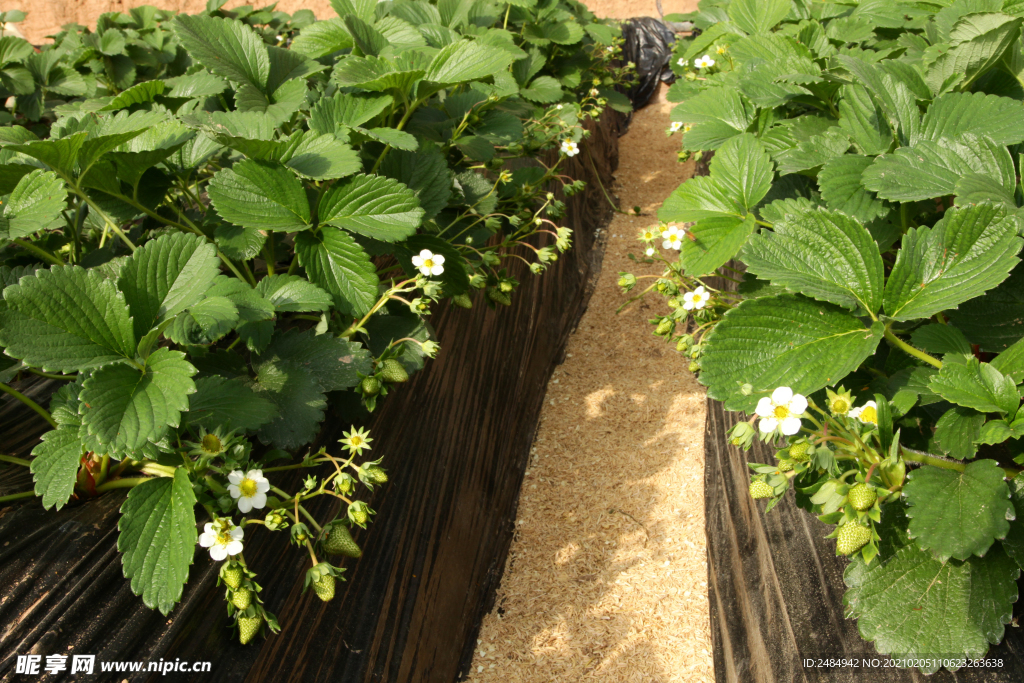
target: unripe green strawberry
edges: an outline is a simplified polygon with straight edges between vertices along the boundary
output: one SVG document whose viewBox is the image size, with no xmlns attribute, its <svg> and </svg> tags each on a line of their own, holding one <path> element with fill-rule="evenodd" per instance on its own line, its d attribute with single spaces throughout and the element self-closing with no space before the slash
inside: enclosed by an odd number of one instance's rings
<svg viewBox="0 0 1024 683">
<path fill-rule="evenodd" d="M 756 500 L 756 499 L 769 498 L 774 496 L 774 489 L 769 485 L 766 482 L 758 480 L 751 483 L 749 489 L 751 497 Z"/>
<path fill-rule="evenodd" d="M 695 361 L 691 361 L 688 367 L 690 373 L 695 373 L 700 370 L 700 364 Z"/>
<path fill-rule="evenodd" d="M 507 306 L 511 305 L 511 299 L 507 294 L 497 289 L 490 289 L 486 292 L 489 298 L 496 303 Z"/>
<path fill-rule="evenodd" d="M 335 592 L 335 577 L 329 574 L 326 574 L 317 581 L 313 583 L 313 588 L 317 596 L 324 602 L 328 602 L 334 598 Z"/>
<path fill-rule="evenodd" d="M 805 442 L 797 443 L 790 446 L 789 453 L 791 460 L 800 461 L 806 459 L 806 456 L 809 449 L 809 444 Z"/>
<path fill-rule="evenodd" d="M 340 524 L 336 524 L 330 528 L 330 532 L 324 544 L 324 548 L 327 553 L 333 555 L 343 555 L 348 557 L 357 558 L 361 557 L 362 552 L 358 545 L 354 541 L 348 528 Z"/>
<path fill-rule="evenodd" d="M 663 318 L 658 324 L 656 328 L 655 334 L 660 335 L 666 335 L 671 334 L 674 329 L 675 325 L 674 321 L 669 318 Z"/>
<path fill-rule="evenodd" d="M 858 483 L 851 488 L 848 493 L 848 500 L 853 507 L 859 511 L 865 511 L 872 507 L 877 499 L 877 495 L 873 488 L 864 483 Z"/>
<path fill-rule="evenodd" d="M 365 395 L 372 396 L 378 394 L 381 389 L 381 382 L 376 378 L 371 376 L 369 377 L 365 377 L 361 382 L 360 386 L 361 390 Z"/>
<path fill-rule="evenodd" d="M 221 573 L 221 577 L 227 586 L 232 589 L 238 589 L 243 578 L 243 571 L 241 567 L 235 565 L 226 567 Z"/>
<path fill-rule="evenodd" d="M 872 535 L 869 528 L 858 523 L 850 522 L 841 527 L 837 539 L 837 553 L 841 555 L 851 555 L 860 549 L 871 540 Z"/>
<path fill-rule="evenodd" d="M 456 305 L 460 307 L 468 309 L 472 307 L 472 301 L 468 294 L 464 293 L 452 297 L 452 302 Z"/>
<path fill-rule="evenodd" d="M 381 365 L 381 375 L 384 380 L 389 382 L 396 383 L 406 382 L 409 378 L 407 371 L 400 361 L 396 359 L 387 359 Z"/>
<path fill-rule="evenodd" d="M 244 610 L 251 604 L 252 594 L 251 590 L 247 588 L 239 588 L 231 592 L 231 603 L 239 610 Z"/>
<path fill-rule="evenodd" d="M 780 460 L 778 464 L 778 468 L 780 472 L 786 472 L 794 470 L 794 465 L 793 461 L 789 460 Z"/>
<path fill-rule="evenodd" d="M 383 484 L 388 482 L 388 476 L 385 470 L 377 465 L 369 464 L 370 465 L 365 465 L 361 468 L 362 478 L 370 483 L 376 485 Z"/>
<path fill-rule="evenodd" d="M 252 617 L 240 617 L 237 622 L 239 630 L 239 640 L 242 645 L 249 643 L 258 632 L 262 622 L 262 616 L 256 616 Z"/>
<path fill-rule="evenodd" d="M 500 290 L 504 293 L 509 293 L 513 291 L 514 287 L 512 283 L 507 281 L 500 281 L 499 286 Z"/>
</svg>

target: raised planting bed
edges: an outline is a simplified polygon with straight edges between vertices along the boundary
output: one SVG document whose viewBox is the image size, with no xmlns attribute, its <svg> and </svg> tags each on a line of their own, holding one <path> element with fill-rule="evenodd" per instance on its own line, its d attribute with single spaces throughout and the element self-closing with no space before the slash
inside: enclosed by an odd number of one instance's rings
<svg viewBox="0 0 1024 683">
<path fill-rule="evenodd" d="M 613 61 L 617 33 L 574 2 L 540 16 L 539 9 L 514 8 L 500 15 L 417 2 L 396 7 L 360 2 L 326 23 L 244 8 L 189 17 L 150 11 L 104 17 L 99 28 L 58 35 L 64 52 L 8 41 L 11 63 L 56 55 L 47 80 L 11 98 L 0 131 L 6 189 L 0 322 L 3 454 L 0 507 L 0 680 L 14 680 L 48 655 L 68 655 L 67 667 L 41 679 L 72 678 L 70 655 L 95 655 L 96 677 L 131 677 L 101 667 L 111 661 L 153 663 L 181 679 L 245 681 L 439 681 L 456 679 L 505 561 L 518 493 L 546 382 L 584 305 L 599 258 L 596 231 L 610 213 L 603 190 L 616 166 L 620 114 L 629 103 L 613 89 L 629 78 Z M 202 672 L 167 667 L 162 662 L 210 663 Z"/>
</svg>

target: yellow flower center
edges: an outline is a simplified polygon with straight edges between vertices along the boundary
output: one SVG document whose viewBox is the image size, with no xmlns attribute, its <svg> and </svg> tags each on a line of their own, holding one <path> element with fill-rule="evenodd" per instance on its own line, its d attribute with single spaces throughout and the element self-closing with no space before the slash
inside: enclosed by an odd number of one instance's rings
<svg viewBox="0 0 1024 683">
<path fill-rule="evenodd" d="M 423 266 L 427 268 L 431 268 L 435 265 L 434 264 L 433 260 L 428 258 L 423 261 Z"/>
<path fill-rule="evenodd" d="M 361 445 L 363 441 L 361 437 L 357 436 L 353 436 L 350 440 L 350 445 L 354 447 Z"/>
<path fill-rule="evenodd" d="M 782 405 L 779 405 L 774 408 L 774 418 L 781 420 L 790 417 L 790 411 L 787 407 Z"/>
<path fill-rule="evenodd" d="M 217 545 L 227 545 L 233 541 L 229 531 L 223 531 L 217 534 Z"/>
<path fill-rule="evenodd" d="M 848 402 L 844 399 L 837 399 L 833 401 L 831 407 L 831 411 L 836 414 L 840 414 L 845 415 L 849 411 L 850 407 Z"/>
<path fill-rule="evenodd" d="M 859 418 L 862 422 L 877 424 L 877 411 L 875 407 L 867 406 L 862 409 Z"/>
<path fill-rule="evenodd" d="M 245 478 L 239 485 L 240 494 L 244 497 L 252 497 L 256 495 L 258 490 L 257 484 L 253 479 Z"/>
</svg>

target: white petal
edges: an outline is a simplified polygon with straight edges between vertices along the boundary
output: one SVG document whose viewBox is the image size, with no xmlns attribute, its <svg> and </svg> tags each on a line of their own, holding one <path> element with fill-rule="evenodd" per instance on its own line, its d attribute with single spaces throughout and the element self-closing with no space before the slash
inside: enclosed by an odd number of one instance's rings
<svg viewBox="0 0 1024 683">
<path fill-rule="evenodd" d="M 694 302 L 689 300 L 684 302 L 683 306 L 684 310 L 693 310 L 694 306 Z"/>
<path fill-rule="evenodd" d="M 413 256 L 411 260 L 414 266 L 418 267 L 422 266 L 422 265 L 424 261 L 420 256 L 416 255 L 417 256 Z"/>
<path fill-rule="evenodd" d="M 261 509 L 265 507 L 267 501 L 267 497 L 265 493 L 257 492 L 251 499 L 251 507 L 257 509 Z"/>
<path fill-rule="evenodd" d="M 257 492 L 261 493 L 265 493 L 269 491 L 271 486 L 269 481 L 264 478 L 257 481 Z"/>
<path fill-rule="evenodd" d="M 228 491 L 232 498 L 238 499 L 241 495 L 240 487 L 236 484 L 232 484 L 228 486 Z"/>
<path fill-rule="evenodd" d="M 703 297 L 707 294 L 706 290 L 705 290 L 704 286 L 701 285 L 696 288 L 693 293 L 698 296 Z"/>
<path fill-rule="evenodd" d="M 436 263 L 430 270 L 431 275 L 435 276 L 440 275 L 444 272 L 444 267 Z"/>
<path fill-rule="evenodd" d="M 216 535 L 211 533 L 204 533 L 199 536 L 199 544 L 203 547 L 209 548 L 216 543 Z"/>
<path fill-rule="evenodd" d="M 440 265 L 445 263 L 445 258 L 443 255 L 439 254 L 434 254 L 433 259 L 434 263 Z"/>
<path fill-rule="evenodd" d="M 419 254 L 419 256 L 423 259 L 429 259 L 433 257 L 433 253 L 431 251 L 427 249 L 423 249 Z"/>
<path fill-rule="evenodd" d="M 227 556 L 227 549 L 222 545 L 216 545 L 211 547 L 209 552 L 212 559 L 216 561 L 223 561 Z"/>
<path fill-rule="evenodd" d="M 761 417 L 772 417 L 774 414 L 774 406 L 770 398 L 766 397 L 762 397 L 759 401 L 755 409 L 755 414 Z"/>
<path fill-rule="evenodd" d="M 796 434 L 800 431 L 802 424 L 800 419 L 792 416 L 783 419 L 781 422 L 781 430 L 784 435 L 788 436 Z"/>
<path fill-rule="evenodd" d="M 759 430 L 764 433 L 769 433 L 774 431 L 778 426 L 778 420 L 773 417 L 761 419 L 759 423 Z"/>
<path fill-rule="evenodd" d="M 864 407 L 855 407 L 848 412 L 849 417 L 856 419 L 859 419 L 861 413 Z"/>
<path fill-rule="evenodd" d="M 861 409 L 862 410 L 869 407 L 874 408 L 877 410 L 877 405 L 875 401 L 867 401 Z"/>
<path fill-rule="evenodd" d="M 778 406 L 786 406 L 793 397 L 793 390 L 789 387 L 779 387 L 774 390 L 771 396 L 771 399 L 774 404 Z"/>
<path fill-rule="evenodd" d="M 672 248 L 672 244 L 671 240 L 664 240 L 662 246 L 663 248 L 668 249 Z"/>
<path fill-rule="evenodd" d="M 252 499 L 249 497 L 240 497 L 237 502 L 237 506 L 239 511 L 244 514 L 250 512 L 252 508 Z"/>
<path fill-rule="evenodd" d="M 425 276 L 430 276 L 431 272 L 430 273 L 430 268 L 425 266 L 420 266 L 419 269 L 420 273 Z"/>
<path fill-rule="evenodd" d="M 808 404 L 806 398 L 802 395 L 796 393 L 789 402 L 787 407 L 792 413 L 797 415 L 802 414 L 806 411 Z"/>
<path fill-rule="evenodd" d="M 235 555 L 243 551 L 243 544 L 239 541 L 233 541 L 226 545 L 226 550 L 227 554 L 231 555 Z"/>
<path fill-rule="evenodd" d="M 215 526 L 211 523 L 206 523 L 204 527 L 204 533 L 211 534 L 215 534 L 214 527 Z"/>
<path fill-rule="evenodd" d="M 244 535 L 244 530 L 239 527 L 233 527 L 230 532 L 231 538 L 236 541 L 240 541 Z"/>
<path fill-rule="evenodd" d="M 235 470 L 228 474 L 228 480 L 230 484 L 240 484 L 245 476 L 240 470 Z"/>
</svg>

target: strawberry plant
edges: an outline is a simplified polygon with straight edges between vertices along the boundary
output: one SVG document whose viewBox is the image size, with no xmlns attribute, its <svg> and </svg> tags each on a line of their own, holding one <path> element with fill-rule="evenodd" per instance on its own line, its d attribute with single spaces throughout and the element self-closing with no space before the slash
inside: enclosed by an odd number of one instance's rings
<svg viewBox="0 0 1024 683">
<path fill-rule="evenodd" d="M 572 0 L 335 2 L 338 17 L 317 21 L 306 11 L 289 16 L 271 8 L 226 10 L 212 0 L 206 13 L 189 16 L 144 7 L 102 16 L 94 29 L 70 26 L 40 49 L 12 36 L 0 37 L 0 89 L 6 103 L 0 128 L 0 281 L 0 389 L 24 402 L 52 425 L 28 461 L 4 455 L 5 464 L 31 466 L 35 489 L 2 497 L 0 503 L 37 496 L 48 510 L 117 489 L 129 489 L 118 528 L 125 575 L 147 606 L 168 613 L 180 599 L 197 543 L 220 563 L 227 608 L 243 643 L 279 625 L 262 604 L 256 572 L 243 557 L 251 533 L 282 532 L 312 561 L 305 582 L 321 600 L 330 600 L 343 570 L 325 557 L 362 555 L 349 530 L 367 525 L 374 512 L 359 495 L 389 481 L 380 458 L 368 460 L 373 438 L 362 426 L 349 429 L 336 447 L 310 450 L 331 399 L 349 407 L 355 423 L 439 350 L 427 318 L 438 302 L 509 304 L 518 284 L 502 264 L 509 258 L 524 260 L 537 275 L 570 246 L 571 230 L 558 224 L 566 209 L 552 190 L 573 194 L 583 186 L 558 168 L 566 158 L 586 149 L 584 123 L 609 106 L 629 108 L 615 87 L 629 79 L 626 69 L 613 66 L 618 32 Z M 32 374 L 64 382 L 45 409 L 16 390 L 11 381 Z M 305 507 L 316 496 L 331 496 L 344 504 L 339 519 L 316 520 Z M 310 472 L 296 489 L 284 490 L 277 476 L 290 469 Z"/>
<path fill-rule="evenodd" d="M 730 432 L 731 443 L 748 449 L 755 438 L 777 446 L 777 464 L 752 464 L 751 496 L 773 507 L 792 489 L 795 503 L 832 526 L 838 554 L 847 556 L 845 611 L 880 652 L 897 656 L 940 657 L 922 668 L 934 672 L 944 658 L 980 658 L 1001 639 L 1018 596 L 1016 581 L 1024 564 L 1024 416 L 1020 413 L 1024 352 L 1021 306 L 1022 189 L 1024 9 L 1018 2 L 973 3 L 704 0 L 690 18 L 701 31 L 676 46 L 671 135 L 682 136 L 681 159 L 710 159 L 709 175 L 690 179 L 668 197 L 659 212 L 660 226 L 643 231 L 644 261 L 663 263 L 664 271 L 638 297 L 654 291 L 667 297 L 670 312 L 653 320 L 655 331 L 687 355 L 710 397 L 751 416 Z M 619 282 L 627 291 L 637 288 L 640 278 L 624 272 Z"/>
</svg>

